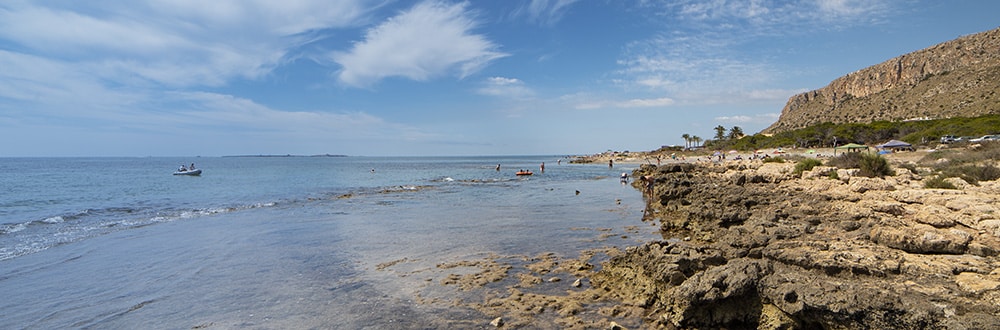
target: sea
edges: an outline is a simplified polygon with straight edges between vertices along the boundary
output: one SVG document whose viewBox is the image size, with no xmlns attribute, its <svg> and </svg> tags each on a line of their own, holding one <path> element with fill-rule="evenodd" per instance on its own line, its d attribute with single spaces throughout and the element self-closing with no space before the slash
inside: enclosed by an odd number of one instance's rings
<svg viewBox="0 0 1000 330">
<path fill-rule="evenodd" d="M 457 270 L 441 268 L 442 264 L 502 256 L 515 263 L 521 256 L 552 255 L 572 259 L 585 250 L 632 246 L 660 238 L 656 227 L 642 221 L 644 206 L 641 192 L 618 180 L 622 172 L 631 173 L 637 164 L 571 164 L 566 156 L 386 157 L 286 157 L 242 156 L 236 157 L 40 158 L 0 158 L 0 329 L 349 329 L 489 328 L 492 317 L 466 307 L 443 303 L 471 293 L 441 284 L 438 280 Z M 204 172 L 199 176 L 171 175 L 180 166 L 193 164 Z M 533 170 L 533 176 L 515 176 L 520 169 Z"/>
</svg>

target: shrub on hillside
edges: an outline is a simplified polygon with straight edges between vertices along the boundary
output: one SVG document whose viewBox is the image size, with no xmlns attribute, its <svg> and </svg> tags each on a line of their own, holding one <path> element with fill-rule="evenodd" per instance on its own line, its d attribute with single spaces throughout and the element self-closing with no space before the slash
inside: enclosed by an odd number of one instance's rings
<svg viewBox="0 0 1000 330">
<path fill-rule="evenodd" d="M 982 166 L 972 165 L 961 166 L 949 167 L 943 170 L 942 169 L 941 177 L 957 177 L 977 186 L 979 181 L 991 181 L 1000 179 L 1000 169 L 993 165 L 986 165 Z"/>
<path fill-rule="evenodd" d="M 785 163 L 785 159 L 780 157 L 767 157 L 769 158 L 765 158 L 761 161 L 764 163 Z"/>
<path fill-rule="evenodd" d="M 925 180 L 924 185 L 925 188 L 940 189 L 958 189 L 955 185 L 945 180 L 944 176 L 938 175 L 931 179 Z"/>
<path fill-rule="evenodd" d="M 848 152 L 832 158 L 827 162 L 828 165 L 836 167 L 841 169 L 845 169 L 860 168 L 861 157 L 862 153 L 856 152 Z"/>
<path fill-rule="evenodd" d="M 887 160 L 883 157 L 877 154 L 863 153 L 860 159 L 858 175 L 868 177 L 879 177 L 890 176 L 894 174 Z"/>
<path fill-rule="evenodd" d="M 805 158 L 798 162 L 795 167 L 793 173 L 794 175 L 799 176 L 804 172 L 812 170 L 816 166 L 822 165 L 822 161 L 814 158 Z"/>
</svg>

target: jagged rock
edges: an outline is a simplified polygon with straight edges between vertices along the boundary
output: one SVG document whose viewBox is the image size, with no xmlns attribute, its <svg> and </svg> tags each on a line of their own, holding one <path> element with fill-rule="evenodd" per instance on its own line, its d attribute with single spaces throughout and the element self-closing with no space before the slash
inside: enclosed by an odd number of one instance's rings
<svg viewBox="0 0 1000 330">
<path fill-rule="evenodd" d="M 895 189 L 894 185 L 883 179 L 879 178 L 870 178 L 853 176 L 849 178 L 848 184 L 850 190 L 861 193 L 872 190 L 893 190 Z"/>
<path fill-rule="evenodd" d="M 969 187 L 970 185 L 968 182 L 961 178 L 955 177 L 951 177 L 953 178 L 948 178 L 944 179 L 944 181 L 950 183 L 959 189 L 965 189 Z"/>
<path fill-rule="evenodd" d="M 679 171 L 660 171 L 654 167 L 637 170 L 634 176 L 649 175 L 655 179 L 648 214 L 671 239 L 631 248 L 605 262 L 599 272 L 590 277 L 593 288 L 649 313 L 650 320 L 668 328 L 719 328 L 802 329 L 821 328 L 966 329 L 1000 327 L 1000 200 L 997 196 L 999 185 L 989 181 L 962 191 L 920 188 L 919 182 L 906 183 L 896 177 L 884 179 L 849 176 L 847 180 L 795 178 L 782 170 L 785 166 L 736 166 L 702 165 Z"/>
<path fill-rule="evenodd" d="M 490 325 L 496 327 L 500 327 L 504 325 L 504 321 L 503 321 L 502 317 L 497 317 L 490 322 Z"/>
<path fill-rule="evenodd" d="M 874 242 L 898 249 L 913 253 L 924 254 L 964 254 L 973 237 L 968 233 L 957 229 L 949 230 L 939 229 L 923 225 L 917 225 L 909 228 L 887 227 L 879 227 L 872 230 L 871 237 Z"/>
<path fill-rule="evenodd" d="M 836 167 L 826 166 L 815 166 L 812 170 L 803 172 L 801 177 L 804 179 L 820 179 L 829 178 L 832 173 L 836 173 L 837 169 Z"/>
</svg>

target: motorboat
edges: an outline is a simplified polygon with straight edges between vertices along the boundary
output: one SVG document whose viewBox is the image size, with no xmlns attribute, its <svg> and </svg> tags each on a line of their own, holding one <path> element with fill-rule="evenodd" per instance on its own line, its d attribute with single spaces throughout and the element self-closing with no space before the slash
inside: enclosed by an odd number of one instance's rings
<svg viewBox="0 0 1000 330">
<path fill-rule="evenodd" d="M 198 176 L 202 173 L 202 169 L 195 169 L 193 170 L 182 170 L 184 171 L 179 170 L 173 173 L 173 175 L 181 175 L 194 176 Z"/>
</svg>

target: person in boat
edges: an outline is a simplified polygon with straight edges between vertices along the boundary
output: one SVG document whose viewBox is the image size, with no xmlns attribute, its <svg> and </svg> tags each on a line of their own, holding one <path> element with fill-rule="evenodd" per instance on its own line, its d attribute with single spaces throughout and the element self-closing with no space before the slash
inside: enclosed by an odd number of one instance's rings
<svg viewBox="0 0 1000 330">
<path fill-rule="evenodd" d="M 188 169 L 190 170 L 194 170 L 195 168 L 195 164 L 193 163 L 191 163 Z"/>
<path fill-rule="evenodd" d="M 178 172 L 186 172 L 187 170 L 187 169 L 183 164 L 179 167 Z"/>
</svg>

